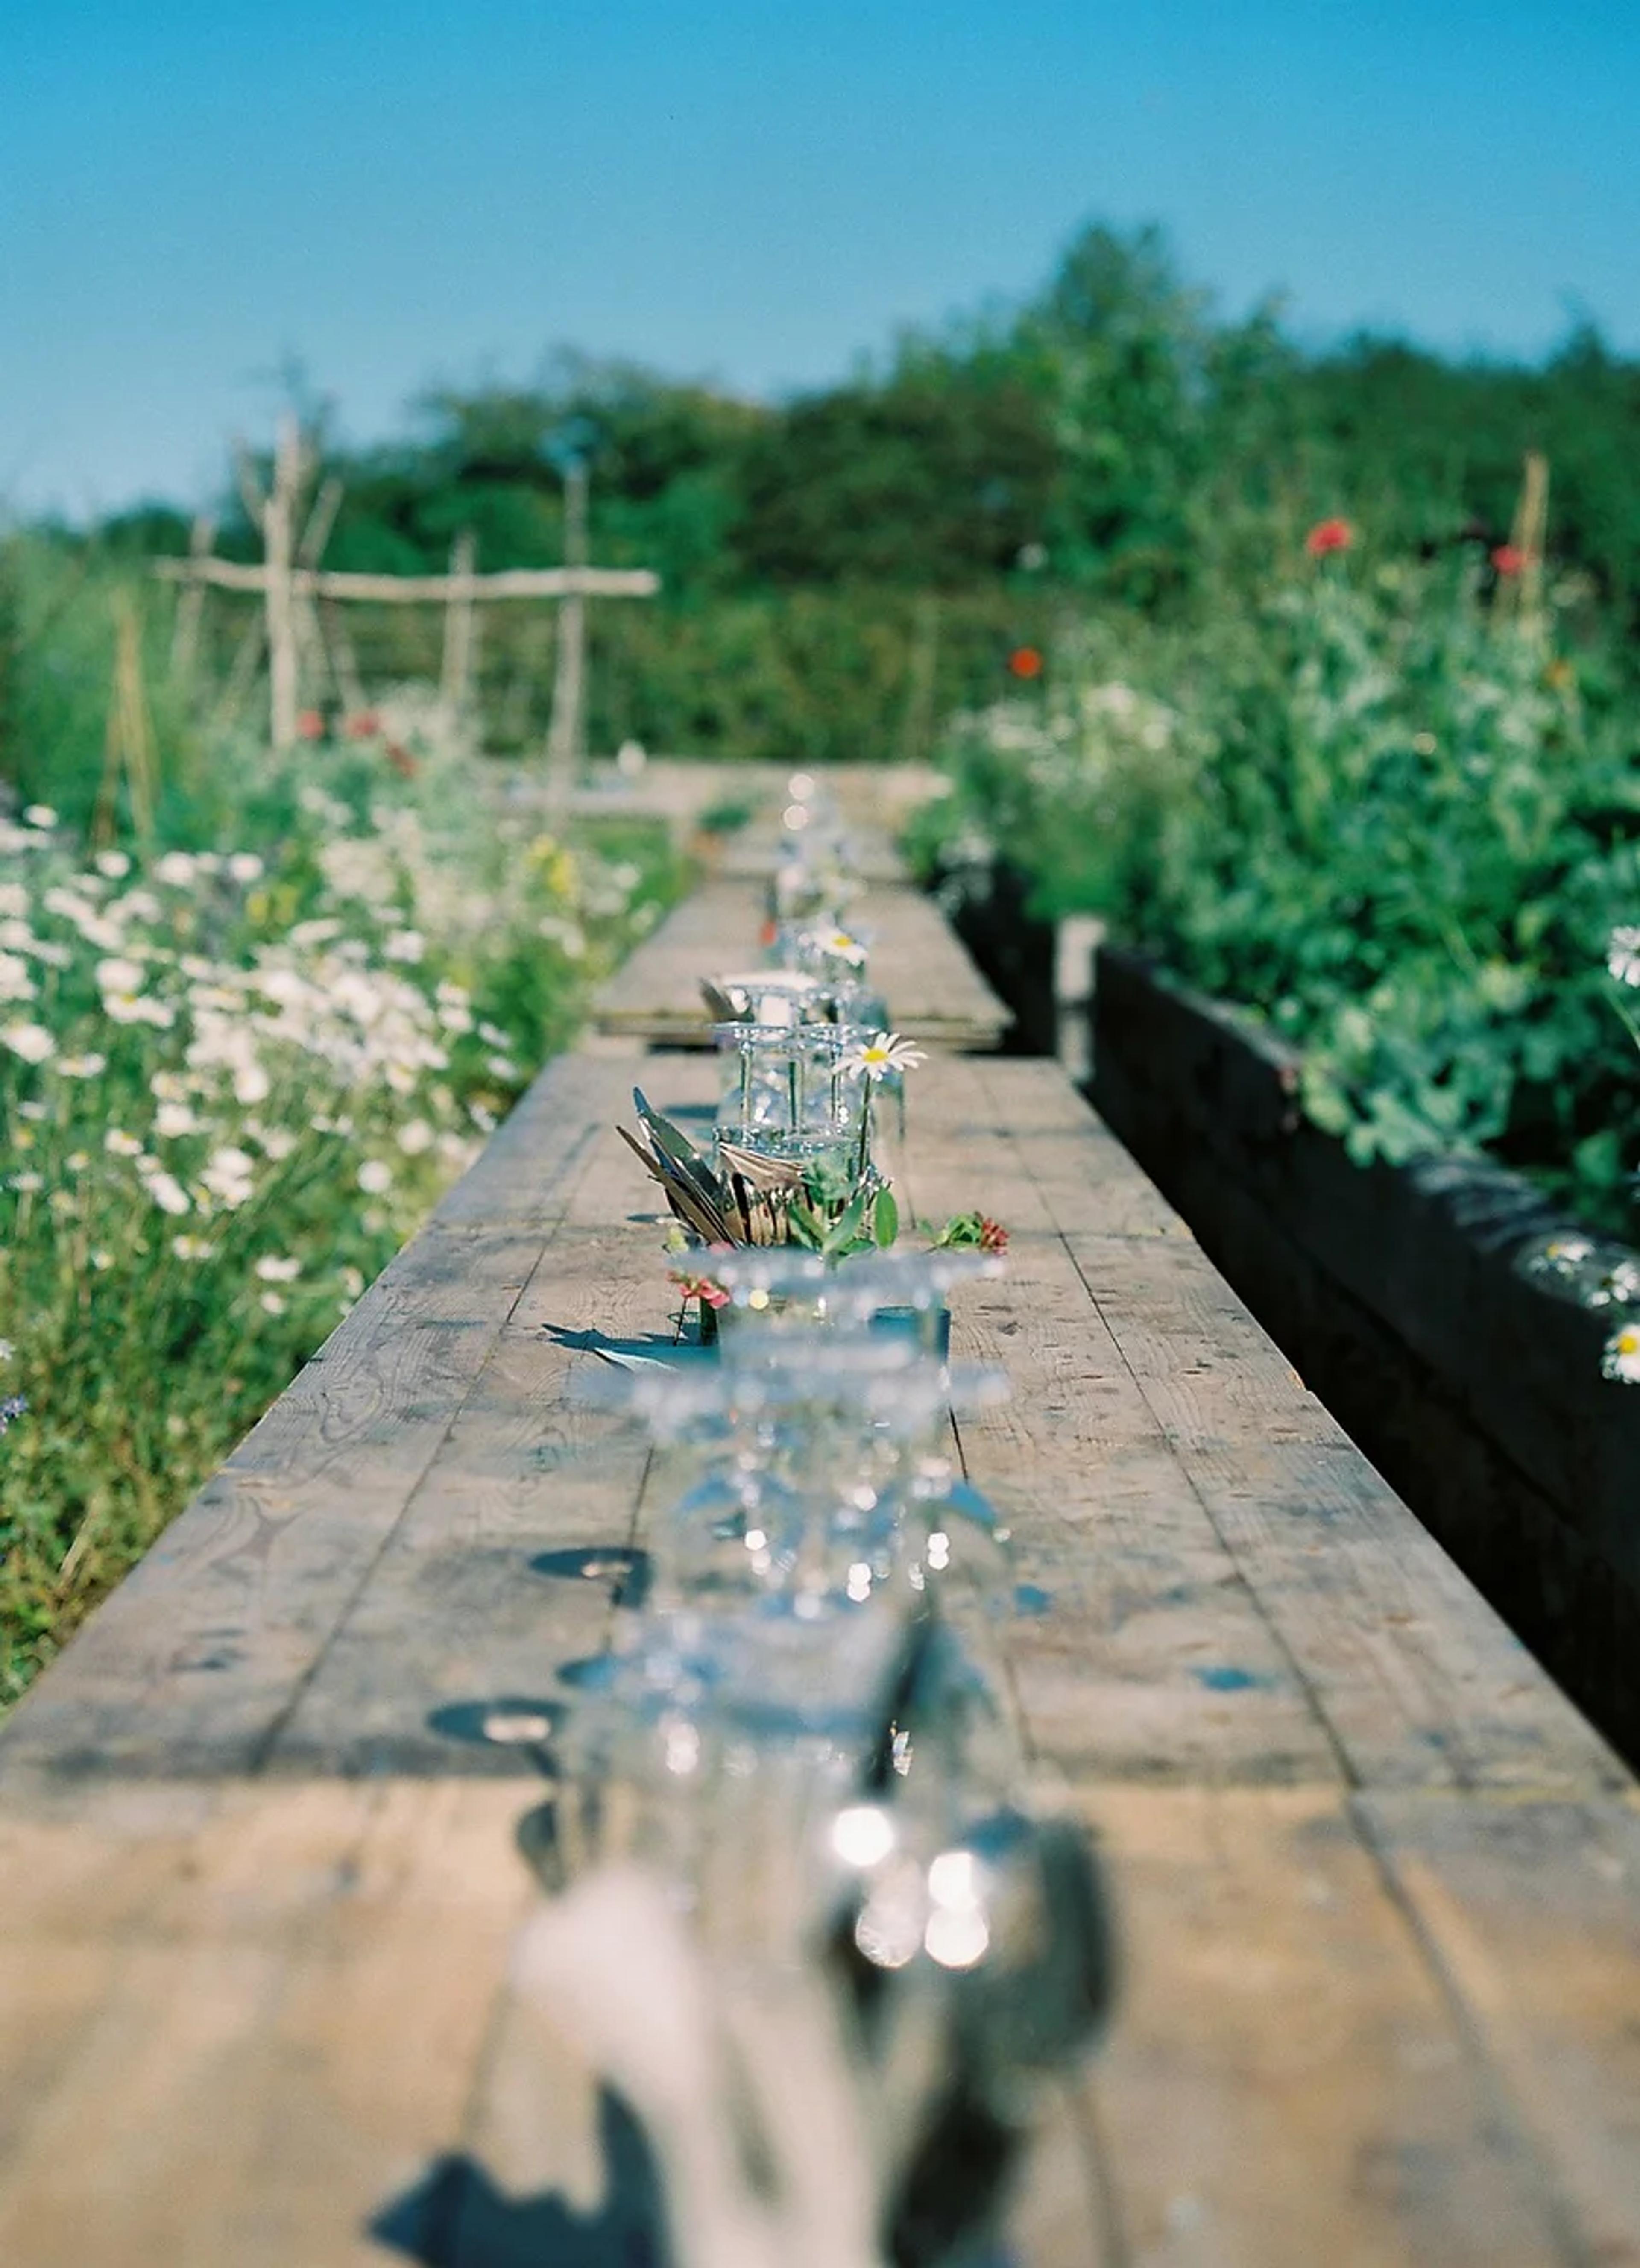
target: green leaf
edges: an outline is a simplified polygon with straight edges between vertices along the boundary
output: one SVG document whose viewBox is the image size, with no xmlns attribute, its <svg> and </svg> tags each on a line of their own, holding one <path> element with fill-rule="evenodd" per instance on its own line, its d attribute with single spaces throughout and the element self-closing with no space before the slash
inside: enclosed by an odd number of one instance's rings
<svg viewBox="0 0 1640 2268">
<path fill-rule="evenodd" d="M 821 1250 L 829 1256 L 836 1256 L 847 1249 L 860 1235 L 864 1223 L 869 1198 L 864 1191 L 856 1197 L 832 1227 L 823 1241 Z"/>
<path fill-rule="evenodd" d="M 885 1187 L 878 1192 L 873 1211 L 872 1231 L 874 1241 L 879 1249 L 886 1249 L 894 1245 L 898 1236 L 900 1225 L 899 1208 L 891 1189 Z"/>
</svg>

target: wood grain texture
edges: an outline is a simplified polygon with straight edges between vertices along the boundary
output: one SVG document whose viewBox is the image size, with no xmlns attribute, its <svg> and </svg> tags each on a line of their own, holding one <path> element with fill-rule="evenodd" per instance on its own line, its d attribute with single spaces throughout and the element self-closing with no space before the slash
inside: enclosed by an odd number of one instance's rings
<svg viewBox="0 0 1640 2268">
<path fill-rule="evenodd" d="M 924 1220 L 980 1204 L 1011 1225 L 1011 1273 L 954 1295 L 956 1351 L 1009 1368 L 1013 1400 L 959 1428 L 967 1469 L 1010 1516 L 1020 1593 L 1006 1663 L 1036 1769 L 1097 1829 L 1114 1872 L 1128 1955 L 1124 2005 L 1089 2088 L 1061 2091 L 1012 2217 L 1015 2268 L 1520 2268 L 1640 2261 L 1640 1810 L 1630 1779 L 1350 1443 L 1218 1278 L 1181 1224 L 1051 1065 L 942 1057 L 912 1079 L 901 1195 Z M 529 1756 L 450 1735 L 496 1698 L 571 1699 L 563 1668 L 603 1647 L 626 1552 L 665 1535 L 666 1479 L 631 1423 L 589 1397 L 586 1334 L 666 1335 L 673 1311 L 653 1189 L 609 1127 L 628 1114 L 631 1064 L 589 1053 L 539 1080 L 467 1178 L 0 1735 L 0 2257 L 32 2268 L 359 2268 L 417 2244 L 467 2268 L 632 2246 L 633 2137 L 505 1974 L 511 1933 L 535 1896 L 511 1837 L 535 1795 Z M 641 1066 L 649 1094 L 698 1127 L 716 1086 L 710 1058 L 680 1054 Z"/>
<path fill-rule="evenodd" d="M 764 909 L 763 886 L 756 880 L 727 876 L 712 880 L 679 906 L 598 994 L 592 1014 L 599 1032 L 638 1037 L 660 1046 L 707 1045 L 710 1023 L 698 987 L 702 976 L 758 966 Z M 873 968 L 881 971 L 894 1028 L 921 1042 L 960 1049 L 994 1048 L 1010 1020 L 1009 1013 L 987 984 L 930 900 L 916 890 L 891 886 L 872 890 L 860 903 L 858 923 L 872 938 Z"/>
</svg>

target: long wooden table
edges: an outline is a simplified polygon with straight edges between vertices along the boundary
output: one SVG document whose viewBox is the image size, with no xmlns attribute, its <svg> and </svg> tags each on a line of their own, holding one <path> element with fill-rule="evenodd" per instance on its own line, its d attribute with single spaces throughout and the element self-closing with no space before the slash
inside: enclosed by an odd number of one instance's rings
<svg viewBox="0 0 1640 2268">
<path fill-rule="evenodd" d="M 759 934 L 766 917 L 766 886 L 777 838 L 777 821 L 768 813 L 726 845 L 719 868 L 697 892 L 684 900 L 601 989 L 593 1004 L 593 1028 L 601 1035 L 660 1047 L 706 1046 L 711 1024 L 700 990 L 701 977 L 754 968 L 760 961 Z M 974 966 L 927 895 L 912 887 L 891 842 L 869 821 L 855 829 L 856 860 L 871 885 L 859 910 L 858 925 L 870 940 L 872 968 L 891 973 L 895 1027 L 907 1037 L 945 1049 L 995 1049 L 1011 1021 L 1011 1013 Z"/>
<path fill-rule="evenodd" d="M 467 1738 L 487 1702 L 568 1700 L 564 1672 L 607 1645 L 621 1562 L 665 1511 L 642 1434 L 579 1393 L 584 1333 L 664 1330 L 669 1306 L 651 1189 L 614 1134 L 633 1064 L 577 1054 L 549 1066 L 469 1175 L 0 1732 L 0 2259 L 12 2268 L 334 2268 L 409 2257 L 470 2267 L 637 2258 L 631 2138 L 508 1985 L 508 1947 L 536 1896 L 511 1838 L 536 1792 L 518 1753 Z M 1097 1830 L 1120 1896 L 1128 1974 L 1118 2025 L 1087 2081 L 1058 2101 L 1011 2230 L 1020 2268 L 1358 2268 L 1640 2262 L 1640 1810 L 1633 1781 L 1316 1403 L 1129 1159 L 1049 1064 L 943 1057 L 915 1076 L 902 1193 L 924 1217 L 980 1202 L 1012 1228 L 1011 1274 L 960 1297 L 958 1351 L 1008 1366 L 1012 1402 L 960 1429 L 967 1471 L 1013 1515 L 1022 1599 L 1009 1648 L 1015 1699 L 1033 1755 Z M 637 1068 L 661 1108 L 701 1108 L 715 1076 L 708 1058 L 659 1054 Z"/>
</svg>

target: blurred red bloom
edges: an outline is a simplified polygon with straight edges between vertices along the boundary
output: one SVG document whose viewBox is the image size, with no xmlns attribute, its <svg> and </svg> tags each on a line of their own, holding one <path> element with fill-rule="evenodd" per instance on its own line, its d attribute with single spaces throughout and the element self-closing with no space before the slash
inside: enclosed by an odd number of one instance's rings
<svg viewBox="0 0 1640 2268">
<path fill-rule="evenodd" d="M 321 740 L 324 735 L 324 719 L 320 711 L 313 708 L 299 711 L 297 720 L 297 733 L 301 740 L 313 741 Z"/>
<path fill-rule="evenodd" d="M 1002 1224 L 989 1217 L 982 1217 L 979 1235 L 980 1248 L 989 1253 L 1000 1255 L 1006 1250 L 1009 1241 L 1009 1233 Z"/>
<path fill-rule="evenodd" d="M 680 1291 L 685 1300 L 698 1300 L 715 1309 L 719 1309 L 730 1303 L 730 1294 L 724 1288 L 708 1278 L 674 1270 L 670 1273 L 670 1279 Z"/>
<path fill-rule="evenodd" d="M 1311 556 L 1319 556 L 1349 549 L 1354 541 L 1355 532 L 1350 523 L 1342 518 L 1334 517 L 1321 520 L 1310 530 L 1305 540 L 1305 549 Z"/>
<path fill-rule="evenodd" d="M 350 740 L 360 740 L 376 737 L 381 730 L 379 717 L 372 711 L 365 711 L 348 716 L 342 727 L 345 737 Z"/>
<path fill-rule="evenodd" d="M 1044 659 L 1041 652 L 1033 646 L 1026 644 L 1015 648 L 1009 656 L 1008 666 L 1010 672 L 1018 678 L 1026 681 L 1033 680 L 1041 674 L 1044 667 Z"/>
<path fill-rule="evenodd" d="M 1497 547 L 1490 553 L 1491 563 L 1500 576 L 1509 577 L 1521 574 L 1529 563 L 1529 555 L 1525 549 L 1506 542 Z"/>
</svg>

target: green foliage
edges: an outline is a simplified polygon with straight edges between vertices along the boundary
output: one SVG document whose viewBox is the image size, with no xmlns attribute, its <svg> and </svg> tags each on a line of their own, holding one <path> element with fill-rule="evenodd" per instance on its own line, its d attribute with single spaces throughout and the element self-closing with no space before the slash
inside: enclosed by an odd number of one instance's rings
<svg viewBox="0 0 1640 2268">
<path fill-rule="evenodd" d="M 0 823 L 0 1401 L 20 1390 L 31 1406 L 0 1441 L 0 1705 L 14 1696 L 217 1463 L 413 1231 L 442 1186 L 466 1165 L 539 1063 L 571 1035 L 588 989 L 653 921 L 680 880 L 664 828 L 610 822 L 566 843 L 534 834 L 466 749 L 407 703 L 387 720 L 415 765 L 408 778 L 386 761 L 381 741 L 276 760 L 264 750 L 224 749 L 196 804 L 191 845 L 85 854 L 66 828 Z"/>
<path fill-rule="evenodd" d="M 1463 563 L 1370 564 L 1352 559 L 1320 562 L 1193 634 L 1188 654 L 1174 634 L 1107 616 L 1085 627 L 1045 696 L 971 718 L 954 734 L 949 757 L 958 792 L 936 809 L 937 853 L 948 869 L 1005 858 L 1032 877 L 1042 911 L 1099 913 L 1193 983 L 1254 1009 L 1305 1051 L 1305 1107 L 1363 1158 L 1482 1147 L 1569 1191 L 1593 1219 L 1627 1225 L 1623 1164 L 1640 1155 L 1640 1072 L 1603 967 L 1609 932 L 1640 907 L 1640 796 L 1635 713 L 1610 699 L 1605 671 L 1566 647 L 1551 621 L 1523 622 Z"/>
</svg>

